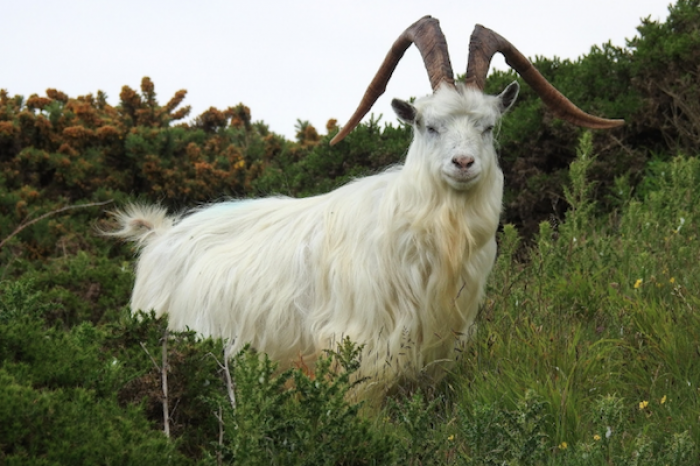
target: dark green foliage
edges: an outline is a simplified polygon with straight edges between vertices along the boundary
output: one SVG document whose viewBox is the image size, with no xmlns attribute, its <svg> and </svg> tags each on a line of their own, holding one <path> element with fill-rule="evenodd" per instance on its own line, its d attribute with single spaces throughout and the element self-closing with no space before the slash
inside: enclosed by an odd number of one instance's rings
<svg viewBox="0 0 700 466">
<path fill-rule="evenodd" d="M 43 269 L 29 271 L 22 277 L 32 281 L 38 288 L 47 290 L 44 297 L 55 305 L 43 317 L 52 324 L 60 324 L 71 327 L 82 322 L 107 323 L 115 320 L 126 303 L 133 284 L 133 279 L 129 264 L 105 257 L 90 255 L 80 251 L 74 255 L 53 259 L 47 262 Z"/>
<path fill-rule="evenodd" d="M 273 363 L 264 355 L 259 355 L 249 350 L 242 351 L 232 361 L 235 385 L 236 405 L 234 410 L 225 400 L 220 402 L 224 410 L 224 442 L 220 447 L 224 459 L 234 464 L 257 465 L 279 464 L 284 465 L 332 465 L 391 464 L 392 448 L 389 437 L 373 431 L 368 420 L 358 416 L 359 405 L 349 405 L 344 397 L 352 387 L 350 377 L 357 367 L 358 350 L 347 340 L 337 350 L 317 360 L 314 375 L 302 370 L 288 371 L 277 374 Z"/>
<path fill-rule="evenodd" d="M 389 436 L 373 431 L 370 422 L 357 414 L 360 406 L 346 403 L 345 396 L 354 384 L 349 379 L 357 367 L 358 350 L 348 341 L 317 361 L 314 375 L 300 369 L 279 374 L 266 357 L 245 350 L 232 360 L 238 406 L 232 410 L 225 396 L 224 381 L 217 358 L 223 354 L 222 344 L 208 340 L 198 341 L 191 332 L 167 335 L 167 362 L 160 358 L 167 322 L 145 314 L 133 317 L 125 313 L 116 314 L 109 324 L 98 326 L 85 322 L 72 326 L 54 317 L 57 305 L 49 302 L 50 292 L 38 291 L 38 285 L 31 280 L 0 284 L 0 458 L 13 465 L 45 460 L 47 464 L 101 464 L 99 458 L 109 458 L 110 464 L 185 464 L 187 458 L 215 457 L 216 452 L 237 464 L 390 464 L 393 453 Z M 167 363 L 170 430 L 177 442 L 170 441 L 156 428 L 163 425 L 161 367 Z M 220 428 L 225 432 L 222 444 L 215 443 Z M 217 410 L 223 410 L 218 421 Z"/>
<path fill-rule="evenodd" d="M 501 162 L 506 179 L 505 220 L 519 227 L 527 237 L 534 234 L 540 221 L 551 218 L 561 218 L 568 206 L 561 190 L 566 179 L 569 164 L 575 156 L 576 143 L 581 129 L 553 118 L 536 95 L 527 85 L 523 85 L 519 99 L 511 113 L 505 116 L 498 137 L 500 144 Z M 626 144 L 627 132 L 640 104 L 639 94 L 630 87 L 629 52 L 606 43 L 602 48 L 593 47 L 590 53 L 576 61 L 538 58 L 534 63 L 545 77 L 584 111 L 610 118 L 624 118 L 628 123 L 621 129 L 596 132 L 594 140 L 598 157 L 592 175 L 599 183 L 597 196 L 602 198 L 614 177 L 627 174 L 637 180 L 646 158 L 645 148 L 634 144 Z M 488 89 L 497 93 L 515 77 L 515 73 L 495 73 L 488 83 Z"/>
<path fill-rule="evenodd" d="M 373 119 L 366 124 L 361 125 L 344 140 L 335 146 L 330 146 L 329 142 L 334 133 L 328 135 L 305 152 L 293 151 L 284 154 L 274 160 L 261 177 L 256 180 L 253 185 L 256 190 L 266 194 L 277 193 L 295 196 L 306 196 L 320 194 L 332 190 L 356 177 L 375 173 L 391 165 L 402 161 L 411 139 L 411 128 L 402 125 L 397 127 L 390 125 L 380 127 L 379 120 Z"/>
<path fill-rule="evenodd" d="M 0 354 L 5 368 L 27 380 L 34 386 L 52 388 L 77 386 L 108 391 L 115 388 L 109 383 L 113 382 L 104 368 L 92 369 L 102 365 L 98 351 L 101 332 L 89 324 L 81 324 L 66 332 L 56 328 L 46 329 L 43 316 L 55 306 L 46 304 L 46 296 L 41 293 L 31 292 L 28 284 L 21 282 L 10 283 L 2 282 L 2 317 L 3 325 L 0 331 Z"/>
<path fill-rule="evenodd" d="M 634 52 L 632 59 L 633 82 L 644 98 L 644 113 L 639 115 L 638 125 L 648 134 L 648 139 L 663 139 L 656 142 L 656 148 L 671 147 L 691 152 L 696 150 L 700 141 L 700 92 L 697 81 L 697 68 L 700 57 L 700 3 L 696 0 L 680 0 L 671 7 L 669 16 L 665 22 L 657 22 L 647 19 L 638 27 L 639 35 L 630 42 L 630 46 Z"/>
<path fill-rule="evenodd" d="M 119 405 L 116 394 L 124 376 L 120 360 L 102 352 L 107 332 L 88 323 L 80 324 L 67 332 L 55 327 L 47 327 L 43 317 L 54 306 L 47 303 L 46 296 L 35 290 L 31 283 L 17 282 L 13 283 L 1 282 L 0 287 L 0 401 L 0 461 L 4 464 L 104 464 L 106 458 L 109 464 L 188 464 L 186 458 L 176 451 L 176 445 L 154 430 L 138 404 Z"/>
<path fill-rule="evenodd" d="M 102 464 L 127 465 L 139 464 L 162 465 L 190 464 L 188 460 L 175 451 L 175 445 L 158 432 L 153 431 L 137 407 L 120 407 L 115 400 L 98 398 L 91 391 L 80 388 L 61 388 L 53 390 L 34 389 L 12 376 L 4 368 L 0 369 L 0 462 L 9 465 L 93 465 Z"/>
</svg>

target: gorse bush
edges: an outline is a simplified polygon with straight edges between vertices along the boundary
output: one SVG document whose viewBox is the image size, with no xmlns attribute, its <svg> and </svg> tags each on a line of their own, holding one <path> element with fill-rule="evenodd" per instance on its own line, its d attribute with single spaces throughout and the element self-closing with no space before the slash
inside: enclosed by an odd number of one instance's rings
<svg viewBox="0 0 700 466">
<path fill-rule="evenodd" d="M 222 111 L 212 107 L 189 123 L 176 123 L 189 113 L 189 106 L 176 110 L 187 93 L 181 90 L 164 106 L 158 105 L 153 82 L 143 77 L 140 94 L 127 86 L 122 89 L 119 107 L 109 106 L 103 93 L 72 98 L 54 89 L 47 90 L 46 97 L 32 96 L 25 100 L 19 96 L 11 98 L 5 90 L 0 90 L 0 173 L 4 188 L 0 194 L 0 233 L 4 239 L 19 225 L 40 215 L 79 201 L 125 201 L 127 196 L 134 194 L 178 208 L 227 196 L 243 196 L 252 190 L 252 184 L 272 159 L 285 152 L 287 144 L 282 138 L 271 133 L 264 124 L 253 122 L 248 108 L 241 104 Z M 63 222 L 71 217 L 63 213 L 49 221 L 35 224 L 19 234 L 14 242 L 23 246 L 14 250 L 14 255 L 42 259 L 56 254 L 56 244 L 70 232 L 80 230 Z"/>
<path fill-rule="evenodd" d="M 119 107 L 113 107 L 106 103 L 106 96 L 102 93 L 72 99 L 57 91 L 49 89 L 46 97 L 31 96 L 25 103 L 22 99 L 11 99 L 5 90 L 0 93 L 0 138 L 2 145 L 2 170 L 12 181 L 9 187 L 20 190 L 22 186 L 32 186 L 35 191 L 24 193 L 25 202 L 38 195 L 71 199 L 89 198 L 97 190 L 147 193 L 155 199 L 159 198 L 182 202 L 204 201 L 226 194 L 242 195 L 266 163 L 281 150 L 281 139 L 270 133 L 264 125 L 251 122 L 250 110 L 241 104 L 222 111 L 212 107 L 190 123 L 172 124 L 189 114 L 189 106 L 176 111 L 187 91 L 180 91 L 164 106 L 158 105 L 153 82 L 148 78 L 143 78 L 140 94 L 126 86 L 121 90 Z"/>
</svg>

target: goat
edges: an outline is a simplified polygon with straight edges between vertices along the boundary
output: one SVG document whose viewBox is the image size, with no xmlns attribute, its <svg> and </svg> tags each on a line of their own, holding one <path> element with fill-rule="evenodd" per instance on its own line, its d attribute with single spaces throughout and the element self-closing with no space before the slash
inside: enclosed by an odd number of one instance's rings
<svg viewBox="0 0 700 466">
<path fill-rule="evenodd" d="M 520 87 L 515 81 L 497 96 L 484 95 L 483 89 L 491 58 L 498 50 L 557 116 L 579 125 L 602 129 L 623 124 L 618 120 L 604 120 L 582 112 L 551 86 L 507 40 L 479 25 L 472 35 L 466 81 L 455 84 L 444 38 L 437 20 L 426 16 L 408 28 L 394 44 L 351 119 L 330 143 L 337 144 L 356 126 L 384 90 L 390 76 L 406 49 L 414 42 L 422 54 L 434 93 L 413 103 L 394 99 L 392 105 L 400 120 L 414 127 L 414 137 L 403 164 L 354 181 L 327 194 L 301 199 L 278 197 L 217 203 L 171 217 L 159 206 L 132 206 L 116 214 L 121 228 L 112 234 L 139 243 L 141 250 L 131 304 L 133 310 L 155 310 L 158 316 L 167 313 L 172 330 L 192 329 L 203 335 L 233 340 L 235 351 L 247 343 L 287 368 L 300 358 L 307 364 L 344 336 L 363 346 L 358 377 L 367 378 L 365 393 L 373 386 L 378 397 L 401 380 L 414 380 L 424 374 L 436 381 L 455 357 L 455 341 L 469 337 L 496 254 L 495 236 L 501 212 L 503 176 L 498 164 L 492 129 L 515 100 Z"/>
</svg>

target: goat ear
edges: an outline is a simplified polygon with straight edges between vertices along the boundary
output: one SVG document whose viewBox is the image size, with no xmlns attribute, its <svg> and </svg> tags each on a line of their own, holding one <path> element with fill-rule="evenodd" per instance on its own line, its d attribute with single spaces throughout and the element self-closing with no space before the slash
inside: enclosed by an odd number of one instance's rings
<svg viewBox="0 0 700 466">
<path fill-rule="evenodd" d="M 409 103 L 405 101 L 397 99 L 393 99 L 391 103 L 393 109 L 398 117 L 403 121 L 411 124 L 415 123 L 417 111 L 415 107 Z"/>
<path fill-rule="evenodd" d="M 517 81 L 514 81 L 506 87 L 502 93 L 498 95 L 501 103 L 501 113 L 505 113 L 511 108 L 515 101 L 519 92 L 519 85 Z"/>
</svg>

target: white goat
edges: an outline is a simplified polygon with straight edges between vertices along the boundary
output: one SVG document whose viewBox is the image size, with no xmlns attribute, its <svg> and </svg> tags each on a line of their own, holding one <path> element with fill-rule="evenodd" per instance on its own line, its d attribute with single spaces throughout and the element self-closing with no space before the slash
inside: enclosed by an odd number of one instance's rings
<svg viewBox="0 0 700 466">
<path fill-rule="evenodd" d="M 235 340 L 234 351 L 248 343 L 286 368 L 301 358 L 308 365 L 323 351 L 345 336 L 364 346 L 359 374 L 375 383 L 364 384 L 383 390 L 401 378 L 413 379 L 422 373 L 439 378 L 441 362 L 454 360 L 455 340 L 469 336 L 496 253 L 495 235 L 501 211 L 503 179 L 494 148 L 492 129 L 517 96 L 519 85 L 514 82 L 498 96 L 485 95 L 475 80 L 484 80 L 493 50 L 481 72 L 469 69 L 467 83 L 454 83 L 445 45 L 437 21 L 427 16 L 407 29 L 393 47 L 355 115 L 333 142 L 343 138 L 358 122 L 381 93 L 402 52 L 414 42 L 424 56 L 435 93 L 414 103 L 395 100 L 391 104 L 401 119 L 414 127 L 414 138 L 403 165 L 352 182 L 328 194 L 302 199 L 279 197 L 219 203 L 171 218 L 162 207 L 132 206 L 116 214 L 122 228 L 115 235 L 138 242 L 142 246 L 131 304 L 133 310 L 155 310 L 158 316 L 167 312 L 171 329 L 192 329 L 204 335 Z M 617 123 L 589 116 L 576 109 L 556 107 L 559 116 L 592 126 Z M 510 58 L 504 51 L 502 43 L 495 49 Z"/>
</svg>

